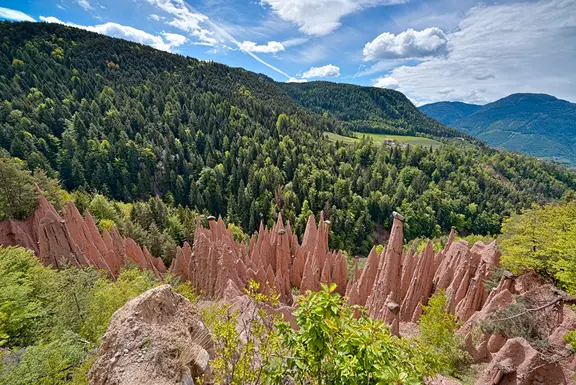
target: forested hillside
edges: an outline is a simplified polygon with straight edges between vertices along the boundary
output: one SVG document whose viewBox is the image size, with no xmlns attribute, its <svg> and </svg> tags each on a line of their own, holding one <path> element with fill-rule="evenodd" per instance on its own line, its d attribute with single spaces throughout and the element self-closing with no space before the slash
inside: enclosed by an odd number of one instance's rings
<svg viewBox="0 0 576 385">
<path fill-rule="evenodd" d="M 576 104 L 561 100 L 547 94 L 513 94 L 477 109 L 473 107 L 462 109 L 461 103 L 438 103 L 422 106 L 421 111 L 438 120 L 497 147 L 520 152 L 530 155 L 572 165 L 576 165 Z M 458 118 L 453 114 L 446 114 L 447 110 L 454 112 L 454 108 L 459 110 L 462 116 Z"/>
<path fill-rule="evenodd" d="M 307 83 L 279 83 L 280 87 L 287 91 L 293 98 L 305 107 L 322 114 L 327 113 L 343 122 L 343 126 L 352 131 L 406 135 L 423 134 L 438 137 L 462 137 L 466 135 L 452 128 L 446 126 L 420 112 L 408 99 L 405 95 L 395 90 L 371 87 L 365 87 L 349 84 L 322 82 L 311 82 Z"/>
<path fill-rule="evenodd" d="M 464 148 L 449 144 L 440 148 L 375 146 L 366 140 L 352 145 L 330 142 L 322 137 L 322 131 L 346 132 L 346 123 L 340 124 L 336 119 L 354 121 L 376 119 L 379 113 L 371 114 L 360 99 L 348 105 L 350 112 L 319 115 L 296 104 L 284 90 L 294 86 L 280 86 L 263 75 L 158 51 L 146 46 L 59 25 L 4 22 L 0 24 L 0 142 L 4 156 L 20 157 L 28 169 L 44 168 L 49 176 L 61 179 L 67 190 L 88 193 L 92 198 L 97 192 L 117 201 L 134 202 L 157 196 L 169 207 L 175 222 L 184 217 L 191 221 L 190 210 L 177 215 L 179 205 L 207 214 L 221 215 L 251 234 L 262 219 L 270 225 L 279 211 L 292 222 L 297 233 L 302 234 L 308 214 L 324 211 L 331 224 L 331 247 L 365 255 L 373 244 L 374 229 L 389 226 L 392 210 L 398 210 L 406 216 L 405 237 L 435 236 L 455 225 L 462 232 L 485 234 L 498 232 L 503 218 L 527 206 L 559 198 L 576 187 L 576 175 L 570 170 L 523 156 L 509 154 L 471 145 Z M 377 98 L 383 110 L 387 108 L 397 117 L 391 129 L 442 136 L 456 136 L 457 132 L 421 115 L 398 91 L 374 90 L 395 99 Z M 145 231 L 163 231 L 178 243 L 182 240 L 169 231 L 173 226 L 166 224 Z M 137 222 L 143 227 L 148 223 L 143 215 Z M 150 201 L 149 207 L 157 207 L 159 199 Z"/>
<path fill-rule="evenodd" d="M 452 126 L 453 123 L 476 112 L 482 108 L 480 105 L 470 104 L 459 102 L 437 102 L 420 106 L 419 110 L 430 117 L 446 125 Z"/>
</svg>

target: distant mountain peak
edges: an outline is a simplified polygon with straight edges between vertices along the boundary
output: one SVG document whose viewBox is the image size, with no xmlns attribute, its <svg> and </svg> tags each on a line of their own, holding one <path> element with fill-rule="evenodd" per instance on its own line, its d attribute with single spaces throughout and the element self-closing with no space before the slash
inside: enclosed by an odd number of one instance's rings
<svg viewBox="0 0 576 385">
<path fill-rule="evenodd" d="M 553 160 L 563 163 L 576 164 L 576 104 L 559 99 L 552 95 L 537 93 L 516 93 L 482 106 L 476 106 L 466 110 L 467 106 L 475 106 L 456 102 L 444 102 L 428 104 L 420 107 L 421 111 L 443 123 L 463 131 L 487 142 L 493 146 L 526 153 L 530 155 Z"/>
<path fill-rule="evenodd" d="M 429 104 L 418 107 L 420 111 L 444 124 L 451 126 L 457 121 L 478 111 L 483 106 L 459 102 L 438 102 Z"/>
</svg>

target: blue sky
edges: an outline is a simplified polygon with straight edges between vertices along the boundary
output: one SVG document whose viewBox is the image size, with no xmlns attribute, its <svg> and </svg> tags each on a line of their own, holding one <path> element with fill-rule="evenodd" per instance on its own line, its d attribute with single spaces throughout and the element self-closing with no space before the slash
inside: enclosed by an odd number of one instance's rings
<svg viewBox="0 0 576 385">
<path fill-rule="evenodd" d="M 479 2 L 475 0 L 52 0 L 0 0 L 0 19 L 67 23 L 101 33 L 147 44 L 157 48 L 206 60 L 212 60 L 266 74 L 278 81 L 302 81 L 325 80 L 398 89 L 417 104 L 446 100 L 452 100 L 483 104 L 517 92 L 548 93 L 576 103 L 576 0 L 507 0 Z"/>
</svg>

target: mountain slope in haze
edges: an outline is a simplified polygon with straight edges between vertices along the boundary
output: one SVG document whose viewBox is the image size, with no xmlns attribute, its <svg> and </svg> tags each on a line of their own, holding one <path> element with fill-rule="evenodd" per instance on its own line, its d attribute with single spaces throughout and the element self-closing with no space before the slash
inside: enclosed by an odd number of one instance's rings
<svg viewBox="0 0 576 385">
<path fill-rule="evenodd" d="M 389 226 L 393 211 L 401 211 L 406 216 L 405 238 L 437 236 L 455 225 L 462 231 L 477 234 L 498 233 L 503 218 L 529 205 L 558 199 L 576 186 L 576 174 L 564 167 L 475 145 L 466 146 L 446 145 L 439 148 L 421 147 L 377 146 L 365 140 L 349 145 L 324 139 L 324 131 L 337 131 L 340 124 L 333 113 L 318 114 L 295 102 L 283 87 L 265 76 L 245 70 L 159 51 L 146 46 L 56 24 L 1 22 L 0 31 L 0 156 L 19 158 L 29 170 L 44 169 L 50 176 L 61 179 L 67 190 L 101 194 L 118 201 L 131 202 L 157 197 L 178 210 L 180 205 L 208 215 L 221 215 L 250 234 L 258 228 L 261 220 L 270 226 L 280 211 L 298 235 L 302 235 L 309 214 L 322 212 L 331 222 L 330 248 L 348 250 L 352 254 L 366 254 L 372 248 L 376 226 Z M 390 95 L 401 102 L 369 98 L 352 85 L 334 89 L 352 89 L 349 111 L 352 119 L 370 121 L 386 108 L 398 115 L 398 127 L 408 131 L 458 135 L 456 131 L 422 115 L 401 93 L 372 90 L 377 95 Z M 180 244 L 189 229 L 153 202 L 148 208 L 134 203 L 134 215 L 149 228 L 134 226 L 120 229 L 132 238 L 140 238 L 144 229 L 158 236 L 161 229 Z M 153 228 L 151 218 L 159 218 L 161 225 Z M 342 111 L 344 97 L 333 111 Z M 380 101 L 379 109 L 374 109 L 375 99 Z M 410 127 L 418 122 L 424 122 L 422 127 Z M 112 222 L 114 216 L 100 216 Z M 383 117 L 378 123 L 389 124 Z"/>
<path fill-rule="evenodd" d="M 279 83 L 280 87 L 285 90 L 298 102 L 303 106 L 315 112 L 332 116 L 343 122 L 343 126 L 350 131 L 358 131 L 372 133 L 381 133 L 401 135 L 415 135 L 419 133 L 436 137 L 461 137 L 466 135 L 427 116 L 418 110 L 405 95 L 395 90 L 372 87 L 366 87 L 348 84 L 316 81 L 304 83 Z"/>
<path fill-rule="evenodd" d="M 438 102 L 425 105 L 419 107 L 419 110 L 428 116 L 439 121 L 443 124 L 453 127 L 453 123 L 476 112 L 482 108 L 480 105 L 470 104 L 459 102 Z"/>
<path fill-rule="evenodd" d="M 576 104 L 568 102 L 546 94 L 528 94 L 514 94 L 484 106 L 467 116 L 452 122 L 451 126 L 487 142 L 493 146 L 524 153 L 529 155 L 574 165 L 576 161 Z M 419 107 L 421 111 L 436 111 L 433 105 Z M 439 117 L 433 112 L 432 116 Z"/>
</svg>

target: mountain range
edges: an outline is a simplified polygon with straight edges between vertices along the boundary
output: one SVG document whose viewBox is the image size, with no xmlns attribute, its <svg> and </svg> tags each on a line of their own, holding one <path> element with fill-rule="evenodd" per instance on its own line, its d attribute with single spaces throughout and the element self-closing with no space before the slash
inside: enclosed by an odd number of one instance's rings
<svg viewBox="0 0 576 385">
<path fill-rule="evenodd" d="M 443 123 L 482 140 L 493 146 L 523 153 L 533 156 L 571 165 L 576 165 L 576 104 L 545 94 L 537 94 L 522 93 L 511 95 L 483 106 L 456 102 L 441 102 L 424 105 L 420 107 L 420 111 L 433 118 Z"/>
</svg>

